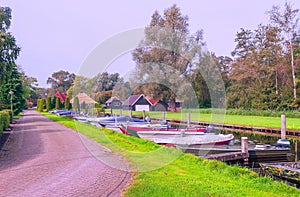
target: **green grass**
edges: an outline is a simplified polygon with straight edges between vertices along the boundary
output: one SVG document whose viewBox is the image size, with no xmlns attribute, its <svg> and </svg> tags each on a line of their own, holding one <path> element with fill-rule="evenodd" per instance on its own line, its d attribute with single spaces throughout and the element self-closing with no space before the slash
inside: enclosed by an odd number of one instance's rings
<svg viewBox="0 0 300 197">
<path fill-rule="evenodd" d="M 203 113 L 199 113 L 195 111 L 191 111 L 191 120 L 193 121 L 208 122 L 217 123 L 232 124 L 248 126 L 260 127 L 277 128 L 281 128 L 281 117 L 258 116 L 238 115 L 223 115 L 218 113 L 214 114 Z M 296 130 L 300 130 L 300 118 L 286 118 L 286 125 L 287 129 Z M 187 112 L 166 112 L 166 118 L 170 119 L 183 120 L 187 120 Z M 146 112 L 146 116 L 147 115 L 153 118 L 162 118 L 162 112 Z M 136 116 L 142 116 L 142 112 L 135 112 L 134 110 L 133 115 Z M 122 114 L 125 115 L 129 115 L 129 111 L 123 111 Z M 119 114 L 120 110 L 115 110 L 114 113 Z"/>
<path fill-rule="evenodd" d="M 42 113 L 53 120 L 72 128 L 82 133 L 101 144 L 124 156 L 135 168 L 136 172 L 132 183 L 129 188 L 125 191 L 124 196 L 218 196 L 300 196 L 300 191 L 294 188 L 265 177 L 260 177 L 255 173 L 247 169 L 236 166 L 228 166 L 222 162 L 205 160 L 189 154 L 184 154 L 180 151 L 172 148 L 165 148 L 145 140 L 125 135 L 106 129 L 100 129 L 93 126 L 82 123 L 78 123 L 67 117 L 60 117 L 46 113 Z"/>
</svg>

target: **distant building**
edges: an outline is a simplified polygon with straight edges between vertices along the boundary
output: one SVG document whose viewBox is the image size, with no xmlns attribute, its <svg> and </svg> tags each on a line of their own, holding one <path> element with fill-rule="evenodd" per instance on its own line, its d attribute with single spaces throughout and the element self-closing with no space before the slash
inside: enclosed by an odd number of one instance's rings
<svg viewBox="0 0 300 197">
<path fill-rule="evenodd" d="M 155 99 L 148 98 L 148 99 L 151 103 L 152 105 L 150 111 L 167 111 L 168 107 L 168 104 L 160 99 L 159 98 Z"/>
<path fill-rule="evenodd" d="M 121 109 L 122 107 L 122 101 L 117 97 L 112 97 L 105 102 L 105 107 L 108 109 Z"/>
<path fill-rule="evenodd" d="M 97 102 L 90 97 L 85 93 L 80 93 L 77 95 L 79 102 L 80 105 L 82 105 L 83 101 L 86 105 L 91 106 L 97 103 Z M 70 101 L 71 105 L 72 103 L 73 105 L 74 99 L 73 97 Z"/>
<path fill-rule="evenodd" d="M 123 104 L 123 108 L 124 110 L 141 111 L 145 110 L 146 111 L 150 111 L 152 104 L 143 94 L 138 94 L 140 95 L 133 95 L 128 98 Z"/>
</svg>

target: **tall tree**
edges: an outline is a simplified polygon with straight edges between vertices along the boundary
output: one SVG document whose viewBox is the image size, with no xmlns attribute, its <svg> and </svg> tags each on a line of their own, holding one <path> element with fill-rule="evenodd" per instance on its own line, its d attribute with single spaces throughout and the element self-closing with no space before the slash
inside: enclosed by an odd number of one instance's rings
<svg viewBox="0 0 300 197">
<path fill-rule="evenodd" d="M 164 100 L 170 100 L 171 104 L 175 102 L 175 97 L 186 89 L 182 87 L 185 87 L 184 79 L 191 68 L 193 59 L 204 44 L 202 35 L 202 31 L 198 31 L 195 35 L 190 35 L 189 30 L 188 17 L 182 14 L 177 6 L 173 4 L 173 6 L 165 10 L 162 16 L 155 10 L 149 25 L 145 30 L 145 39 L 141 41 L 140 46 L 133 51 L 133 59 L 136 63 L 136 72 L 131 81 L 133 83 L 138 82 L 133 86 L 139 87 L 141 92 L 146 90 L 155 98 L 159 97 Z"/>
<path fill-rule="evenodd" d="M 292 4 L 290 4 L 286 2 L 284 6 L 284 10 L 282 11 L 281 12 L 280 7 L 274 5 L 272 9 L 269 13 L 271 23 L 277 27 L 280 28 L 282 37 L 283 43 L 282 43 L 285 48 L 285 52 L 289 52 L 290 56 L 290 63 L 292 71 L 293 87 L 293 95 L 295 100 L 297 98 L 296 83 L 295 69 L 294 56 L 294 46 L 295 38 L 299 30 L 298 24 L 298 20 L 297 16 L 299 11 L 298 9 L 293 9 L 291 5 Z"/>
<path fill-rule="evenodd" d="M 47 79 L 47 84 L 51 84 L 51 87 L 56 91 L 63 92 L 61 93 L 66 93 L 66 92 L 73 84 L 75 79 L 75 75 L 74 73 L 70 73 L 67 71 L 61 70 L 57 72 L 54 72 L 52 75 L 52 76 Z"/>
<path fill-rule="evenodd" d="M 17 113 L 21 111 L 25 104 L 22 86 L 21 75 L 15 62 L 20 52 L 20 48 L 17 46 L 15 38 L 12 35 L 8 30 L 9 30 L 11 22 L 11 9 L 8 7 L 0 7 L 0 109 L 5 108 L 9 108 L 10 104 L 10 96 L 9 92 L 12 91 L 14 92 L 13 97 L 14 111 Z"/>
</svg>

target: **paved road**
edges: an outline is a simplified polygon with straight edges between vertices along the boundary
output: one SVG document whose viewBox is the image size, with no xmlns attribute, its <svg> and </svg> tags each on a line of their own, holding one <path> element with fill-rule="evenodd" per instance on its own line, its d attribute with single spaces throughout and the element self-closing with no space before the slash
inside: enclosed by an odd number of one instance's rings
<svg viewBox="0 0 300 197">
<path fill-rule="evenodd" d="M 24 111 L 24 114 L 18 121 L 14 128 L 12 133 L 0 153 L 0 196 L 101 196 L 120 196 L 122 191 L 128 186 L 131 178 L 130 174 L 124 171 L 104 163 L 116 163 L 115 167 L 119 165 L 125 170 L 127 164 L 119 156 L 113 155 L 110 151 L 72 130 L 50 120 L 34 111 Z"/>
</svg>

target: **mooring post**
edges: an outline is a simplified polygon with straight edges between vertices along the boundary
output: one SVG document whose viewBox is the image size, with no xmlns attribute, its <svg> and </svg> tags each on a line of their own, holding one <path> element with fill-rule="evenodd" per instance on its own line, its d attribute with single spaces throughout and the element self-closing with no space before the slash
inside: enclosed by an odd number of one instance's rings
<svg viewBox="0 0 300 197">
<path fill-rule="evenodd" d="M 162 119 L 164 122 L 165 118 L 165 111 L 163 111 L 162 114 Z"/>
<path fill-rule="evenodd" d="M 295 142 L 295 162 L 299 161 L 298 160 L 298 154 L 297 156 L 298 152 L 298 148 L 297 145 L 298 143 L 296 139 Z"/>
<path fill-rule="evenodd" d="M 246 157 L 244 159 L 244 164 L 248 164 L 249 153 L 248 150 L 248 138 L 246 137 L 242 137 L 241 140 L 241 149 L 242 153 L 245 153 Z"/>
<path fill-rule="evenodd" d="M 143 112 L 143 120 L 145 120 L 146 114 L 145 115 L 145 110 L 141 111 Z"/>
<path fill-rule="evenodd" d="M 190 112 L 188 112 L 187 115 L 187 127 L 190 127 Z"/>
<path fill-rule="evenodd" d="M 281 115 L 281 139 L 286 139 L 286 117 L 283 113 L 283 115 Z"/>
<path fill-rule="evenodd" d="M 130 111 L 130 118 L 132 118 L 132 108 Z"/>
</svg>

